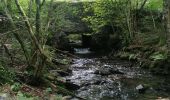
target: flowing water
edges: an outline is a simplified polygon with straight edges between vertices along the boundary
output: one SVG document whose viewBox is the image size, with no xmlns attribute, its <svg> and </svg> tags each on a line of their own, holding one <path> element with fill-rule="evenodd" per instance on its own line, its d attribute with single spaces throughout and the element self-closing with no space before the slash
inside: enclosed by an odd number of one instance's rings
<svg viewBox="0 0 170 100">
<path fill-rule="evenodd" d="M 88 58 L 87 55 L 84 59 L 81 54 L 82 58 L 78 59 L 74 59 L 73 63 L 70 67 L 73 71 L 71 76 L 66 76 L 66 80 L 80 86 L 80 89 L 76 90 L 75 93 L 79 96 L 87 99 L 88 100 L 155 100 L 158 98 L 169 98 L 170 94 L 170 85 L 168 79 L 169 78 L 155 76 L 151 75 L 151 73 L 142 69 L 136 65 L 137 66 L 133 66 L 132 62 L 119 60 L 114 60 L 104 59 L 99 56 L 97 57 L 92 58 L 92 57 Z M 142 92 L 137 88 L 141 86 L 142 86 Z M 85 51 L 87 54 L 87 50 L 83 50 L 80 52 Z M 80 53 L 78 49 L 75 50 Z M 71 99 L 74 100 L 78 100 L 76 99 Z"/>
</svg>

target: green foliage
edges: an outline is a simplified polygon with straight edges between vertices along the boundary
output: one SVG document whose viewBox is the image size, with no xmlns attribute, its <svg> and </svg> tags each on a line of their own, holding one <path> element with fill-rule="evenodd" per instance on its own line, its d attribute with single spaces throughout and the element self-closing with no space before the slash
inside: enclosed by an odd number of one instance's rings
<svg viewBox="0 0 170 100">
<path fill-rule="evenodd" d="M 45 28 L 48 26 L 46 26 L 49 21 L 50 25 L 49 28 L 50 32 L 56 33 L 54 32 L 60 32 L 62 30 L 72 30 L 75 26 L 76 24 L 77 23 L 72 21 L 68 18 L 71 18 L 75 16 L 78 12 L 78 11 L 77 7 L 73 5 L 68 2 L 53 2 L 52 6 L 51 4 L 51 9 L 47 9 L 45 8 L 49 8 L 50 4 L 50 2 L 46 2 L 48 3 L 44 6 L 44 8 L 42 12 L 42 19 L 46 19 L 49 18 L 49 20 L 42 20 L 43 27 Z M 47 12 L 48 10 L 48 14 L 51 14 L 49 15 L 47 15 Z M 43 33 L 46 34 L 48 33 Z"/>
<path fill-rule="evenodd" d="M 115 34 L 121 37 L 122 43 L 126 44 L 130 42 L 133 37 L 133 16 L 133 10 L 135 10 L 135 8 L 132 2 L 131 1 L 123 0 L 118 1 L 112 0 L 96 0 L 96 2 L 95 2 L 90 5 L 85 4 L 85 13 L 89 14 L 89 16 L 85 16 L 82 20 L 90 24 L 90 27 L 93 29 L 94 33 L 104 33 L 103 31 L 105 26 L 108 26 L 112 28 L 110 30 L 106 29 L 108 34 Z M 106 35 L 105 33 L 104 35 Z"/>
<path fill-rule="evenodd" d="M 69 35 L 68 36 L 68 37 L 70 41 L 70 42 L 77 41 L 81 40 L 81 35 L 77 34 L 71 34 Z"/>
<path fill-rule="evenodd" d="M 88 14 L 93 14 L 91 17 L 91 15 L 84 18 L 82 19 L 85 21 L 89 23 L 90 23 L 91 26 L 90 26 L 94 31 L 98 31 L 99 29 L 100 28 L 111 23 L 112 23 L 113 19 L 112 20 L 113 16 L 115 18 L 116 13 L 119 15 L 117 12 L 114 12 L 113 13 L 114 8 L 115 10 L 116 8 L 111 1 L 105 0 L 97 0 L 97 1 L 91 4 L 90 3 L 86 3 L 84 4 L 85 14 L 86 12 L 88 16 Z"/>
<path fill-rule="evenodd" d="M 63 97 L 60 95 L 54 95 L 56 96 L 52 99 L 57 100 L 63 100 Z"/>
<path fill-rule="evenodd" d="M 51 93 L 52 91 L 52 89 L 50 88 L 46 88 L 45 92 L 46 90 L 46 93 Z"/>
<path fill-rule="evenodd" d="M 125 45 L 130 43 L 134 39 L 135 33 L 142 31 L 143 30 L 137 28 L 144 28 L 145 31 L 147 31 L 147 29 L 155 29 L 159 27 L 159 29 L 161 28 L 160 23 L 155 20 L 160 20 L 160 16 L 156 16 L 159 14 L 159 11 L 162 11 L 163 0 L 147 0 L 146 4 L 145 4 L 143 9 L 141 9 L 141 8 L 142 4 L 143 6 L 144 0 L 96 0 L 96 1 L 90 4 L 86 3 L 84 3 L 84 12 L 89 16 L 84 16 L 82 20 L 88 23 L 95 33 L 103 32 L 101 31 L 103 26 L 111 26 L 113 31 L 111 34 L 114 32 L 114 34 L 118 34 L 121 38 L 123 44 Z M 134 26 L 136 25 L 141 25 L 139 26 Z M 142 10 L 140 12 L 139 9 L 140 9 Z M 135 18 L 135 17 L 139 17 L 140 18 Z M 163 42 L 162 39 L 161 42 Z"/>
<path fill-rule="evenodd" d="M 163 9 L 163 0 L 148 0 L 146 7 L 152 10 L 157 10 L 162 11 Z"/>
<path fill-rule="evenodd" d="M 149 57 L 155 61 L 158 60 L 163 60 L 167 59 L 167 53 L 165 52 L 156 52 L 154 53 Z"/>
<path fill-rule="evenodd" d="M 19 83 L 15 83 L 11 86 L 11 90 L 15 92 L 18 92 L 20 90 L 21 86 L 21 84 Z"/>
<path fill-rule="evenodd" d="M 17 100 L 39 100 L 38 97 L 28 97 L 23 93 L 20 91 L 18 91 L 17 96 Z"/>
<path fill-rule="evenodd" d="M 138 54 L 129 54 L 129 60 L 133 60 L 137 59 Z"/>
<path fill-rule="evenodd" d="M 1 84 L 8 83 L 13 83 L 14 76 L 15 76 L 13 72 L 10 70 L 2 66 L 0 62 L 0 82 Z"/>
</svg>

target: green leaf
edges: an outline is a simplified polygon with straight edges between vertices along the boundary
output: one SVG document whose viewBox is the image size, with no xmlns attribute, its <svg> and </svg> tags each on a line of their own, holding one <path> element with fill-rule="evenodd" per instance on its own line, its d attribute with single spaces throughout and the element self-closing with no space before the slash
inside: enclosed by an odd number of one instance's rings
<svg viewBox="0 0 170 100">
<path fill-rule="evenodd" d="M 47 88 L 46 91 L 46 92 L 50 93 L 48 92 L 52 92 L 52 89 L 51 88 Z"/>
<path fill-rule="evenodd" d="M 19 83 L 15 83 L 11 86 L 11 90 L 16 92 L 19 91 L 20 87 L 21 89 L 21 84 Z"/>
<path fill-rule="evenodd" d="M 25 95 L 25 94 L 20 91 L 17 93 L 17 100 L 35 100 L 37 99 L 33 97 L 27 98 Z"/>
<path fill-rule="evenodd" d="M 151 59 L 156 60 L 162 60 L 167 58 L 168 57 L 164 54 L 158 53 L 160 54 L 154 54 L 151 56 L 150 57 Z"/>
</svg>

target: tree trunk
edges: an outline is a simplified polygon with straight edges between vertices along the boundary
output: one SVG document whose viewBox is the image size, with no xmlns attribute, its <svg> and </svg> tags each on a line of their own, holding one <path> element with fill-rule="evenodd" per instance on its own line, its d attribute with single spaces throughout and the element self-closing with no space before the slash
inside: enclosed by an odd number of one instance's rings
<svg viewBox="0 0 170 100">
<path fill-rule="evenodd" d="M 168 57 L 170 57 L 170 0 L 164 0 L 164 15 L 165 27 L 167 39 L 167 45 L 168 53 Z"/>
<path fill-rule="evenodd" d="M 33 0 L 30 0 L 28 10 L 28 17 L 32 16 L 31 15 L 33 4 Z"/>
<path fill-rule="evenodd" d="M 36 0 L 36 31 L 37 41 L 38 39 L 40 44 L 41 40 L 40 42 L 41 38 L 41 35 L 40 32 L 41 34 L 40 29 L 40 25 L 41 27 L 40 22 L 40 0 Z"/>
<path fill-rule="evenodd" d="M 18 1 L 19 0 L 15 0 L 16 5 L 22 16 L 25 21 L 25 24 L 28 29 L 28 32 L 31 37 L 32 41 L 36 47 L 37 49 L 40 53 L 40 54 L 44 54 L 43 53 L 42 49 L 37 39 L 34 34 L 33 29 L 32 29 L 27 17 L 24 11 L 20 5 Z"/>
<path fill-rule="evenodd" d="M 139 10 L 140 13 L 141 9 L 142 11 L 145 5 L 148 0 L 144 0 Z"/>
</svg>

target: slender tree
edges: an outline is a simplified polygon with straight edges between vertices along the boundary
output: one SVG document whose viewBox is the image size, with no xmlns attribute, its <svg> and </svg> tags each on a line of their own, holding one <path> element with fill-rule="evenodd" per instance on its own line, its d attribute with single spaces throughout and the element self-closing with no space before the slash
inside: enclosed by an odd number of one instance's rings
<svg viewBox="0 0 170 100">
<path fill-rule="evenodd" d="M 42 45 L 38 39 L 40 39 L 36 36 L 38 34 L 40 34 L 40 10 L 39 6 L 40 8 L 40 0 L 37 0 L 36 4 L 37 8 L 36 15 L 36 32 L 35 33 L 33 30 L 31 26 L 27 16 L 26 15 L 24 11 L 20 5 L 19 1 L 17 0 L 15 0 L 15 3 L 23 18 L 25 22 L 26 28 L 27 26 L 28 34 L 30 35 L 32 43 L 32 46 L 35 46 L 31 49 L 34 49 L 31 51 L 34 51 L 32 55 L 35 55 L 34 60 L 36 61 L 32 62 L 31 60 L 31 65 L 35 67 L 35 70 L 34 77 L 39 78 L 41 77 L 44 66 L 45 63 L 48 58 L 48 57 L 47 54 L 46 56 L 42 47 Z M 33 58 L 30 59 L 33 60 Z M 35 34 L 36 33 L 36 34 L 35 36 Z"/>
<path fill-rule="evenodd" d="M 28 17 L 32 16 L 31 15 L 33 5 L 33 1 L 35 0 L 30 0 L 29 2 L 28 13 Z"/>
<path fill-rule="evenodd" d="M 168 53 L 168 57 L 170 57 L 170 0 L 164 0 L 164 17 L 165 27 L 167 39 L 167 43 Z"/>
</svg>

